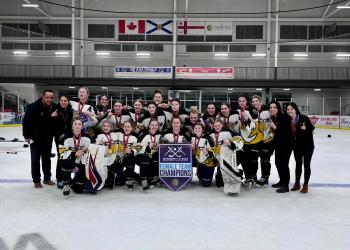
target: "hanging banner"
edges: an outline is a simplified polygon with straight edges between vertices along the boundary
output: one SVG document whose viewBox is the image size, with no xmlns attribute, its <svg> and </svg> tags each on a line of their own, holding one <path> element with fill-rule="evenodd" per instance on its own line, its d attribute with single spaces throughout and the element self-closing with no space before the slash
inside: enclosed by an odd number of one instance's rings
<svg viewBox="0 0 350 250">
<path fill-rule="evenodd" d="M 175 77 L 178 79 L 233 79 L 234 75 L 234 68 L 232 67 L 176 67 L 176 72 Z"/>
<path fill-rule="evenodd" d="M 114 69 L 114 77 L 117 78 L 131 78 L 150 79 L 172 79 L 172 67 L 144 67 L 122 66 L 116 66 Z"/>
<path fill-rule="evenodd" d="M 178 191 L 187 185 L 186 184 L 192 180 L 193 173 L 192 166 L 192 148 L 190 144 L 160 144 L 159 149 L 159 176 L 161 180 L 170 190 L 174 191 Z"/>
<path fill-rule="evenodd" d="M 205 25 L 205 31 L 206 35 L 232 35 L 232 22 L 206 22 Z"/>
</svg>

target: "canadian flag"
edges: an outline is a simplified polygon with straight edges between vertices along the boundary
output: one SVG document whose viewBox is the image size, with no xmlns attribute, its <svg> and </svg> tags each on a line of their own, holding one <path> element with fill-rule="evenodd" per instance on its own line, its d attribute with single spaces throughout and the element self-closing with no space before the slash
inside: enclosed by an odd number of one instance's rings
<svg viewBox="0 0 350 250">
<path fill-rule="evenodd" d="M 140 20 L 130 19 L 126 20 L 124 19 L 120 19 L 122 20 L 118 20 L 119 34 L 145 34 L 145 20 Z"/>
</svg>

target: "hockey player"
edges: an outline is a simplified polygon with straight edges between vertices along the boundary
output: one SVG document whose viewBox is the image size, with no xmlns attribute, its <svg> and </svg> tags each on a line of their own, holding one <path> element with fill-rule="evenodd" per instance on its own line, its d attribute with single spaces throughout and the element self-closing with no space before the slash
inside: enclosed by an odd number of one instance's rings
<svg viewBox="0 0 350 250">
<path fill-rule="evenodd" d="M 259 151 L 257 148 L 256 144 L 262 140 L 263 136 L 256 125 L 257 116 L 257 112 L 251 107 L 249 97 L 245 95 L 241 95 L 238 100 L 239 108 L 238 110 L 239 114 L 239 133 L 242 137 L 244 141 L 244 146 L 243 150 L 237 155 L 238 161 L 242 163 L 247 185 L 250 190 L 254 186 L 255 186 L 257 179 L 258 161 Z"/>
<path fill-rule="evenodd" d="M 174 144 L 181 143 L 185 143 L 189 141 L 190 139 L 191 138 L 186 138 L 185 132 L 182 128 L 181 130 L 182 122 L 182 121 L 180 117 L 178 116 L 174 116 L 176 117 L 173 117 L 171 122 L 172 128 L 167 131 L 163 136 L 162 138 L 164 142 L 169 143 L 176 143 Z"/>
<path fill-rule="evenodd" d="M 72 135 L 70 136 L 67 135 L 66 139 L 64 140 L 64 144 L 60 146 L 60 161 L 62 168 L 63 191 L 63 195 L 68 196 L 70 193 L 70 184 L 73 190 L 77 193 L 82 193 L 84 186 L 87 181 L 85 174 L 85 163 L 86 161 L 88 148 L 90 143 L 90 139 L 82 133 L 83 124 L 81 120 L 77 119 L 73 121 L 72 130 Z M 70 183 L 71 176 L 72 171 L 76 172 L 72 183 Z"/>
<path fill-rule="evenodd" d="M 127 121 L 123 124 L 123 128 L 122 132 L 116 132 L 116 141 L 118 145 L 116 161 L 115 169 L 113 170 L 116 174 L 116 185 L 122 185 L 124 180 L 129 190 L 133 189 L 134 176 L 135 162 L 135 155 L 138 153 L 140 145 L 137 145 L 138 141 L 137 136 L 132 130 L 133 129 L 133 125 L 131 121 Z"/>
<path fill-rule="evenodd" d="M 231 110 L 230 105 L 227 103 L 222 103 L 221 106 L 220 111 L 217 116 L 222 122 L 224 127 L 229 129 L 233 132 L 235 133 L 239 133 L 239 116 L 237 111 L 235 110 Z"/>
<path fill-rule="evenodd" d="M 108 104 L 108 97 L 105 95 L 101 95 L 99 98 L 99 102 L 97 106 L 96 105 L 97 114 L 97 118 L 100 123 L 104 117 L 110 112 L 110 108 Z"/>
<path fill-rule="evenodd" d="M 161 133 L 166 131 L 167 130 L 167 126 L 166 119 L 165 115 L 162 109 L 157 107 L 157 104 L 153 102 L 149 102 L 147 106 L 147 111 L 144 116 L 140 118 L 139 123 L 140 127 L 141 126 L 147 131 L 149 128 L 150 121 L 153 120 L 153 119 L 158 121 L 158 131 L 161 132 Z"/>
<path fill-rule="evenodd" d="M 106 181 L 105 186 L 110 188 L 113 189 L 115 182 L 116 177 L 116 173 L 114 172 L 113 171 L 113 165 L 115 161 L 117 152 L 117 148 L 116 144 L 117 138 L 117 134 L 113 132 L 111 132 L 112 125 L 111 124 L 108 120 L 104 120 L 101 125 L 101 127 L 102 133 L 97 136 L 96 140 L 96 144 L 103 145 L 106 147 L 106 164 L 108 169 L 108 173 Z"/>
<path fill-rule="evenodd" d="M 261 179 L 257 180 L 257 184 L 262 186 L 264 185 L 268 185 L 268 181 L 270 174 L 271 166 L 270 159 L 272 155 L 274 150 L 273 136 L 273 130 L 270 125 L 270 114 L 268 108 L 262 104 L 261 97 L 255 94 L 252 98 L 252 107 L 256 110 L 258 118 L 257 119 L 257 123 L 258 131 L 263 134 L 263 139 L 255 145 L 258 151 L 258 154 L 260 158 L 261 168 Z"/>
<path fill-rule="evenodd" d="M 90 130 L 90 128 L 95 126 L 98 122 L 96 115 L 95 109 L 93 105 L 88 103 L 89 91 L 90 90 L 86 87 L 80 87 L 78 91 L 78 95 L 79 101 L 77 102 L 73 101 L 69 101 L 72 107 L 73 113 L 73 119 L 77 119 L 79 118 L 83 123 L 83 133 L 88 134 L 92 137 L 96 136 L 95 135 L 93 129 Z"/>
<path fill-rule="evenodd" d="M 215 103 L 209 103 L 207 106 L 206 112 L 203 115 L 203 120 L 205 124 L 205 132 L 208 134 L 212 131 L 214 122 L 215 122 L 216 117 L 218 112 L 217 112 L 216 108 Z"/>
<path fill-rule="evenodd" d="M 100 127 L 104 120 L 107 120 L 111 122 L 112 126 L 112 131 L 116 132 L 120 132 L 122 129 L 124 123 L 131 120 L 131 118 L 129 114 L 126 110 L 123 109 L 123 104 L 119 101 L 115 101 L 112 111 L 108 113 L 107 117 L 100 123 Z"/>
<path fill-rule="evenodd" d="M 142 147 L 138 155 L 136 156 L 137 162 L 140 167 L 141 187 L 142 185 L 143 190 L 148 190 L 151 185 L 156 185 L 159 180 L 158 171 L 159 173 L 159 162 L 158 149 L 161 135 L 158 131 L 158 120 L 152 119 L 149 124 L 149 128 L 147 132 L 144 133 L 140 140 L 140 143 Z"/>
<path fill-rule="evenodd" d="M 190 111 L 189 118 L 186 118 L 184 123 L 184 127 L 186 130 L 186 135 L 187 137 L 191 137 L 194 136 L 194 128 L 197 123 L 201 123 L 203 126 L 204 129 L 204 123 L 202 119 L 198 116 L 200 115 L 195 108 Z"/>
<path fill-rule="evenodd" d="M 143 102 L 141 99 L 137 99 L 134 103 L 133 108 L 128 110 L 127 110 L 132 120 L 135 125 L 134 132 L 140 136 L 143 131 L 144 127 L 141 125 L 141 121 L 147 111 L 145 110 L 143 106 Z"/>
<path fill-rule="evenodd" d="M 194 127 L 194 134 L 191 139 L 191 143 L 194 154 L 193 167 L 197 167 L 197 176 L 202 186 L 207 187 L 211 185 L 212 180 L 215 168 L 217 162 L 214 158 L 214 155 L 211 149 L 214 145 L 213 139 L 209 136 L 203 133 L 205 128 L 201 122 L 197 122 Z"/>
<path fill-rule="evenodd" d="M 167 123 L 169 124 L 169 128 L 173 117 L 180 117 L 181 119 L 181 125 L 183 125 L 185 121 L 185 119 L 189 117 L 189 111 L 188 113 L 185 109 L 181 108 L 181 103 L 179 99 L 175 98 L 176 99 L 172 99 L 171 103 L 171 107 L 165 110 L 164 111 L 164 112 L 166 116 Z"/>
<path fill-rule="evenodd" d="M 214 123 L 214 128 L 210 136 L 214 141 L 214 146 L 213 151 L 217 160 L 219 161 L 216 177 L 216 183 L 217 187 L 224 186 L 224 193 L 239 193 L 240 188 L 241 184 L 242 174 L 240 170 L 237 167 L 239 164 L 236 159 L 235 151 L 241 150 L 243 146 L 243 142 L 242 138 L 227 128 L 224 128 L 222 121 L 218 118 Z"/>
</svg>

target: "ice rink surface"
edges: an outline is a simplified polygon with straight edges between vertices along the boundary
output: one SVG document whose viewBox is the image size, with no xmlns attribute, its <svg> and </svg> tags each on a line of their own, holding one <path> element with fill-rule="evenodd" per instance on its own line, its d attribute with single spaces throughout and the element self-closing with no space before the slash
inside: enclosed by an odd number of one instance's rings
<svg viewBox="0 0 350 250">
<path fill-rule="evenodd" d="M 103 190 L 95 195 L 86 194 L 78 195 L 73 193 L 69 198 L 64 198 L 61 190 L 51 186 L 45 186 L 40 190 L 34 189 L 30 174 L 30 158 L 29 149 L 22 147 L 23 143 L 10 143 L 0 142 L 0 212 L 1 216 L 0 237 L 0 249 L 153 249 L 211 249 L 215 250 L 228 249 L 291 249 L 295 250 L 318 249 L 350 249 L 350 131 L 316 129 L 314 136 L 316 146 L 311 166 L 312 170 L 310 191 L 307 195 L 294 192 L 279 194 L 272 188 L 256 188 L 250 191 L 243 189 L 238 197 L 226 196 L 221 188 L 217 189 L 214 184 L 208 188 L 199 187 L 196 176 L 185 189 L 175 193 L 164 187 L 156 187 L 145 194 L 138 185 L 131 193 L 124 187 L 117 187 L 113 190 Z M 0 128 L 0 136 L 8 139 L 21 138 L 21 127 L 17 128 Z M 273 163 L 270 184 L 279 180 Z M 290 162 L 291 182 L 294 183 L 294 157 Z M 52 172 L 54 176 L 56 159 L 52 159 Z M 3 152 L 20 150 L 17 154 L 7 154 Z"/>
</svg>

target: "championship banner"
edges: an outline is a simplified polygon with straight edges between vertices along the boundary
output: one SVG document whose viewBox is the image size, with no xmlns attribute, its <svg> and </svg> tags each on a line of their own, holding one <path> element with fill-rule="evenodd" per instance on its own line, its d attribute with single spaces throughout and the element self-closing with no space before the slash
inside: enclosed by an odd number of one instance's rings
<svg viewBox="0 0 350 250">
<path fill-rule="evenodd" d="M 114 77 L 117 78 L 140 78 L 145 79 L 143 78 L 150 79 L 172 79 L 172 67 L 144 67 L 116 66 L 114 69 Z"/>
<path fill-rule="evenodd" d="M 191 181 L 193 175 L 192 164 L 192 148 L 190 144 L 159 144 L 159 176 L 162 181 L 170 190 L 174 191 L 178 191 L 184 187 L 185 187 L 188 182 Z"/>
<path fill-rule="evenodd" d="M 206 35 L 232 35 L 232 22 L 206 22 L 205 25 L 205 29 Z"/>
<path fill-rule="evenodd" d="M 232 67 L 176 67 L 176 73 L 175 77 L 178 79 L 233 79 L 234 75 L 234 68 Z"/>
</svg>

